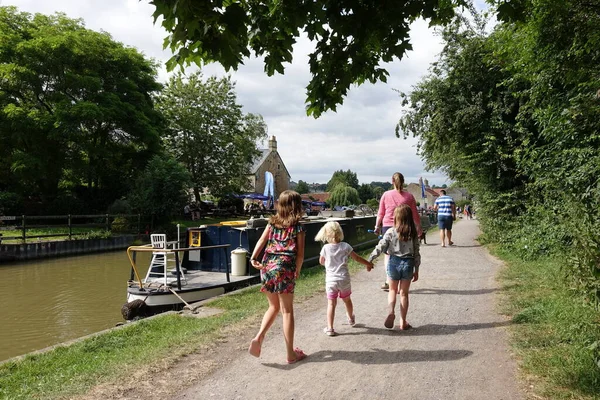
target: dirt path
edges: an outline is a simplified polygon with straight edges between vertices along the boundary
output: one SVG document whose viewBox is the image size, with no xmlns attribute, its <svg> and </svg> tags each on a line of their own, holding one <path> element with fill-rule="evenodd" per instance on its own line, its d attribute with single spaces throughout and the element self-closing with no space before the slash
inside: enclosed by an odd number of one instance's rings
<svg viewBox="0 0 600 400">
<path fill-rule="evenodd" d="M 386 314 L 387 293 L 378 289 L 385 277 L 382 257 L 372 273 L 360 272 L 352 281 L 357 326 L 346 325 L 342 303 L 338 306 L 336 320 L 337 337 L 327 337 L 322 331 L 325 324 L 326 300 L 324 296 L 318 296 L 299 307 L 296 317 L 296 342 L 309 356 L 305 361 L 286 366 L 280 318 L 264 342 L 261 359 L 256 359 L 245 353 L 248 343 L 259 324 L 223 345 L 223 352 L 214 354 L 212 371 L 196 378 L 187 377 L 191 386 L 167 397 L 181 399 L 318 399 L 337 398 L 372 399 L 392 396 L 407 399 L 518 399 L 522 397 L 516 380 L 516 366 L 509 353 L 505 330 L 508 322 L 495 311 L 497 284 L 494 277 L 501 265 L 473 240 L 479 233 L 477 221 L 470 220 L 457 223 L 454 230 L 455 247 L 440 248 L 437 231 L 428 237 L 429 245 L 422 245 L 421 279 L 411 287 L 409 320 L 415 328 L 409 331 L 387 330 L 383 325 Z"/>
</svg>

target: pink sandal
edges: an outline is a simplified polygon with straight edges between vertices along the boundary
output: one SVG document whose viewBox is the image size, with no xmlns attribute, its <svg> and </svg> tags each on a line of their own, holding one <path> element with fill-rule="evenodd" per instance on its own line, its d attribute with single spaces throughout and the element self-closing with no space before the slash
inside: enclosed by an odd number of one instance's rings
<svg viewBox="0 0 600 400">
<path fill-rule="evenodd" d="M 292 360 L 287 359 L 287 364 L 293 364 L 306 358 L 308 355 L 303 352 L 300 348 L 295 348 L 294 351 L 296 358 Z"/>
</svg>

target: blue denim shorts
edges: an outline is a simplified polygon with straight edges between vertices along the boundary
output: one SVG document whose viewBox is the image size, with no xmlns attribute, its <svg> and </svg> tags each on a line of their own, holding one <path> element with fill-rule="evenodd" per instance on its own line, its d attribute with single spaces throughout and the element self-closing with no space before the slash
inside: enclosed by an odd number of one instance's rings
<svg viewBox="0 0 600 400">
<path fill-rule="evenodd" d="M 438 216 L 438 228 L 441 229 L 451 230 L 452 229 L 453 221 L 453 217 L 451 216 Z"/>
<path fill-rule="evenodd" d="M 414 258 L 402 258 L 394 255 L 390 255 L 389 261 L 387 267 L 387 274 L 390 279 L 395 281 L 404 280 L 410 280 L 413 278 L 414 266 Z"/>
</svg>

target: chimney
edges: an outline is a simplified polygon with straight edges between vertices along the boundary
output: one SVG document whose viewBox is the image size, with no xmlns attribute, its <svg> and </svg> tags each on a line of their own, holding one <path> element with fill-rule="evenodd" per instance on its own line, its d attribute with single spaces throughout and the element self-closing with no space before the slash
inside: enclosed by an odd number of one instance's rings
<svg viewBox="0 0 600 400">
<path fill-rule="evenodd" d="M 277 137 L 273 136 L 269 139 L 269 150 L 272 151 L 277 151 L 277 143 L 276 138 Z"/>
<path fill-rule="evenodd" d="M 428 188 L 429 188 L 429 184 L 427 179 L 425 179 L 424 184 L 425 182 L 425 187 Z"/>
</svg>

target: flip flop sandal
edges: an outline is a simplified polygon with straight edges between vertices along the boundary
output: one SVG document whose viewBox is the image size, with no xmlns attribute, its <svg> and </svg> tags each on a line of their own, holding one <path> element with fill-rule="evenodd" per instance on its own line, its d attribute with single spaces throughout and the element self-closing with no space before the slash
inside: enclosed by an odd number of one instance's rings
<svg viewBox="0 0 600 400">
<path fill-rule="evenodd" d="M 348 324 L 351 326 L 355 326 L 356 322 L 355 321 L 355 315 L 353 314 L 351 318 L 348 318 Z"/>
<path fill-rule="evenodd" d="M 400 330 L 408 330 L 412 328 L 412 326 L 411 325 L 407 323 L 404 327 L 400 327 Z"/>
<path fill-rule="evenodd" d="M 332 329 L 324 328 L 323 332 L 328 336 L 337 336 L 337 334 L 333 328 Z"/>
<path fill-rule="evenodd" d="M 296 355 L 296 359 L 292 360 L 287 360 L 287 364 L 293 364 L 306 358 L 308 355 L 303 352 L 300 348 L 296 348 L 295 347 L 294 352 Z"/>
<path fill-rule="evenodd" d="M 389 314 L 386 319 L 384 323 L 384 326 L 389 329 L 393 328 L 394 324 L 395 316 L 395 314 Z"/>
</svg>

